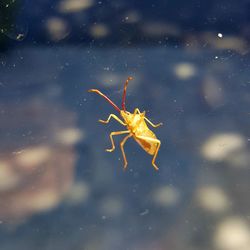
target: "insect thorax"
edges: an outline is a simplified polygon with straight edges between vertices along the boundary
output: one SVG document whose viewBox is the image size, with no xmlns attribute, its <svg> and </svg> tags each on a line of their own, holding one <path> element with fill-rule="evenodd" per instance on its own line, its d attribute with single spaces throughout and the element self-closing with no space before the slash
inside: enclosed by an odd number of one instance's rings
<svg viewBox="0 0 250 250">
<path fill-rule="evenodd" d="M 135 132 L 136 130 L 141 129 L 140 127 L 145 124 L 144 119 L 144 114 L 142 113 L 139 114 L 131 113 L 127 111 L 121 111 L 121 115 L 123 118 L 125 122 L 130 130 Z"/>
<path fill-rule="evenodd" d="M 130 112 L 121 110 L 120 114 L 126 124 L 129 124 L 130 120 L 131 121 L 133 113 L 132 115 Z"/>
</svg>

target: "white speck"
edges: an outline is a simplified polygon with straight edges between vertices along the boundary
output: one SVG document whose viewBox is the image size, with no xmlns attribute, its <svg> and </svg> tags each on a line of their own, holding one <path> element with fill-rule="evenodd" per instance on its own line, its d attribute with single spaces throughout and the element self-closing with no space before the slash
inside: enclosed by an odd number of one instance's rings
<svg viewBox="0 0 250 250">
<path fill-rule="evenodd" d="M 139 214 L 141 215 L 139 216 L 143 216 L 149 213 L 149 209 L 147 209 Z"/>
<path fill-rule="evenodd" d="M 24 150 L 21 150 L 19 151 L 15 151 L 11 153 L 16 155 L 20 154 L 24 152 Z"/>
<path fill-rule="evenodd" d="M 218 37 L 221 38 L 223 37 L 223 34 L 222 33 L 218 33 Z"/>
<path fill-rule="evenodd" d="M 20 33 L 21 34 L 19 34 L 16 36 L 16 40 L 24 40 L 22 39 L 26 36 L 25 35 Z"/>
<path fill-rule="evenodd" d="M 215 56 L 215 59 L 218 59 L 218 56 Z"/>
</svg>

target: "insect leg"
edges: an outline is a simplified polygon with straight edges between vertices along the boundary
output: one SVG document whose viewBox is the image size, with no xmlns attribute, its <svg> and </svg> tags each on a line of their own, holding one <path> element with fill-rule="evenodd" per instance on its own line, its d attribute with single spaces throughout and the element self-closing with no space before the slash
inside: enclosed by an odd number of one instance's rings
<svg viewBox="0 0 250 250">
<path fill-rule="evenodd" d="M 155 164 L 155 160 L 157 156 L 161 143 L 158 139 L 157 142 L 158 140 L 158 144 L 156 150 L 156 151 L 153 157 L 152 162 L 153 167 L 157 170 L 159 170 L 159 169 Z"/>
<path fill-rule="evenodd" d="M 110 114 L 107 120 L 106 121 L 104 120 L 99 119 L 98 121 L 102 123 L 106 123 L 105 124 L 109 123 L 110 119 L 113 118 L 121 124 L 125 126 L 127 125 L 115 115 L 114 114 Z"/>
<path fill-rule="evenodd" d="M 151 122 L 148 118 L 144 117 L 144 118 L 152 127 L 156 128 L 162 125 L 164 124 L 162 123 L 160 123 L 156 124 L 156 125 Z"/>
<path fill-rule="evenodd" d="M 132 136 L 132 134 L 127 135 L 125 138 L 124 138 L 120 144 L 121 149 L 124 161 L 124 171 L 126 169 L 127 165 L 127 161 L 124 149 L 124 145 L 128 138 Z"/>
<path fill-rule="evenodd" d="M 126 130 L 128 131 L 123 131 L 111 132 L 110 135 L 110 139 L 112 144 L 112 148 L 110 149 L 106 149 L 107 152 L 111 152 L 114 151 L 115 147 L 114 141 L 113 138 L 114 135 L 119 135 L 128 133 L 131 131 Z"/>
<path fill-rule="evenodd" d="M 152 164 L 155 169 L 155 170 L 159 170 L 160 169 L 156 166 L 155 161 L 161 144 L 161 141 L 157 139 L 152 138 L 144 136 L 137 136 L 137 137 L 142 139 L 146 141 L 153 142 L 157 143 L 157 146 L 152 160 Z"/>
</svg>

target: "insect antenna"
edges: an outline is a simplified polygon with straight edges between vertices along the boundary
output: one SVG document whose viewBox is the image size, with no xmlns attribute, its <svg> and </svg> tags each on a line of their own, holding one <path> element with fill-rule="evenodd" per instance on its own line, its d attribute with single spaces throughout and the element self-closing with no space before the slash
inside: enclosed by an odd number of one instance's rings
<svg viewBox="0 0 250 250">
<path fill-rule="evenodd" d="M 131 76 L 129 76 L 125 83 L 124 88 L 122 100 L 122 108 L 125 112 L 126 110 L 125 106 L 126 92 L 127 86 L 129 81 L 133 79 Z"/>
<path fill-rule="evenodd" d="M 96 89 L 91 89 L 87 91 L 90 92 L 94 92 L 98 94 L 108 101 L 118 112 L 122 111 L 118 108 L 118 106 L 113 103 L 108 97 L 98 90 Z"/>
</svg>

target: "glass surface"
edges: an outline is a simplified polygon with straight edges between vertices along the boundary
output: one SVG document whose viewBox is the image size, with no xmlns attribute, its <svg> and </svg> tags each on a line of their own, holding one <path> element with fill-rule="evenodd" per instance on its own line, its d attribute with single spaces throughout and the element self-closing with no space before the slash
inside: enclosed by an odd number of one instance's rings
<svg viewBox="0 0 250 250">
<path fill-rule="evenodd" d="M 0 250 L 184 250 L 203 249 L 226 250 L 250 250 L 250 227 L 249 222 L 250 158 L 249 154 L 250 132 L 250 91 L 249 57 L 250 5 L 248 1 L 219 0 L 206 2 L 200 1 L 148 1 L 46 0 L 28 1 L 2 0 L 0 4 L 0 244 Z M 138 134 L 139 122 L 130 127 L 131 137 L 123 144 L 128 164 L 125 170 L 120 144 L 127 134 L 114 136 L 115 150 L 111 153 L 104 150 L 111 147 L 110 132 L 128 130 L 112 118 L 108 124 L 98 123 L 99 119 L 106 120 L 111 113 L 123 119 L 105 99 L 95 93 L 89 93 L 88 89 L 99 89 L 121 109 L 124 84 L 129 75 L 133 77 L 127 88 L 126 109 L 133 114 L 136 107 L 154 124 L 162 122 L 162 126 L 155 128 L 148 123 Z M 157 147 L 149 128 L 162 143 L 155 162 L 159 171 L 152 166 L 152 159 Z M 138 142 L 140 136 L 145 136 L 142 142 L 144 149 Z M 150 147 L 152 154 L 147 153 Z"/>
</svg>

